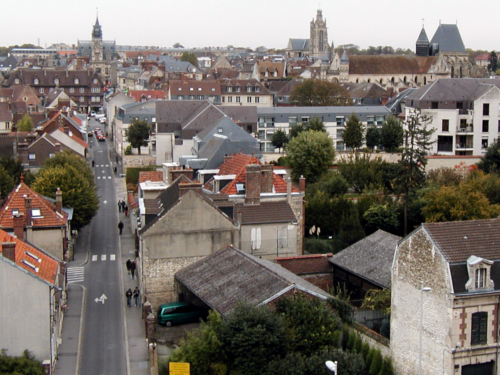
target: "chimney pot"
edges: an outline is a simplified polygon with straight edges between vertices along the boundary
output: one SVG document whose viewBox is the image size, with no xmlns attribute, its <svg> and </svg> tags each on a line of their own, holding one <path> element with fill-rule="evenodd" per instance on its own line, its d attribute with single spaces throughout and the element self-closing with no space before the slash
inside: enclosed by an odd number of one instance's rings
<svg viewBox="0 0 500 375">
<path fill-rule="evenodd" d="M 13 225 L 14 233 L 17 238 L 21 240 L 24 240 L 24 219 L 22 214 L 18 214 L 13 217 Z"/>
</svg>

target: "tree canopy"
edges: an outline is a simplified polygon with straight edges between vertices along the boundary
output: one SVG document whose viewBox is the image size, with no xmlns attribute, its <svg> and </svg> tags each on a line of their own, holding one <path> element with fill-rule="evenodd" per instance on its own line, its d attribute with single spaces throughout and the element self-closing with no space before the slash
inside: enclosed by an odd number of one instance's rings
<svg viewBox="0 0 500 375">
<path fill-rule="evenodd" d="M 478 168 L 482 170 L 487 173 L 492 172 L 500 172 L 500 139 L 498 139 L 490 145 L 487 150 L 485 155 L 483 157 L 477 164 Z"/>
<path fill-rule="evenodd" d="M 17 131 L 22 132 L 29 132 L 34 130 L 33 122 L 32 121 L 31 117 L 27 114 L 26 114 L 18 121 L 17 126 Z"/>
<path fill-rule="evenodd" d="M 352 105 L 352 100 L 347 90 L 338 83 L 331 82 L 324 80 L 319 80 L 309 79 L 294 87 L 289 101 L 294 105 L 299 106 L 341 106 Z"/>
<path fill-rule="evenodd" d="M 491 51 L 488 57 L 489 64 L 488 65 L 488 70 L 491 72 L 496 72 L 500 67 L 499 60 L 498 62 L 498 57 L 495 51 Z"/>
<path fill-rule="evenodd" d="M 332 139 L 325 132 L 309 130 L 309 131 L 302 132 L 288 143 L 287 148 L 289 163 L 292 168 L 292 178 L 297 179 L 302 175 L 311 183 L 317 181 L 328 169 L 332 164 L 335 156 L 335 152 Z"/>
<path fill-rule="evenodd" d="M 379 128 L 375 127 L 369 127 L 366 132 L 366 146 L 371 149 L 375 149 L 374 148 L 379 146 L 381 142 L 381 132 Z"/>
<path fill-rule="evenodd" d="M 360 148 L 363 144 L 364 138 L 364 127 L 357 116 L 353 113 L 348 119 L 349 120 L 345 123 L 343 135 L 342 137 L 346 147 L 354 149 Z"/>
<path fill-rule="evenodd" d="M 197 56 L 192 52 L 186 52 L 188 51 L 184 52 L 183 53 L 180 59 L 182 61 L 186 61 L 198 68 L 199 67 L 198 62 Z"/>
<path fill-rule="evenodd" d="M 24 351 L 23 355 L 18 357 L 12 356 L 7 355 L 7 350 L 3 348 L 0 352 L 0 374 L 10 375 L 43 375 L 43 370 L 41 362 L 36 359 L 32 353 L 27 350 Z"/>
<path fill-rule="evenodd" d="M 276 130 L 271 139 L 271 142 L 274 147 L 280 149 L 281 153 L 281 149 L 285 147 L 289 140 L 288 136 L 284 130 L 279 129 L 277 130 Z"/>
<path fill-rule="evenodd" d="M 403 144 L 403 137 L 404 133 L 403 128 L 398 119 L 393 116 L 389 116 L 382 126 L 380 134 L 380 143 L 383 148 L 387 151 L 391 152 L 399 147 Z"/>
<path fill-rule="evenodd" d="M 148 124 L 145 120 L 134 120 L 130 126 L 126 130 L 126 134 L 127 140 L 133 148 L 137 148 L 139 156 L 141 153 L 141 147 L 144 147 L 148 145 L 147 141 L 149 138 L 150 132 L 150 128 Z"/>
</svg>

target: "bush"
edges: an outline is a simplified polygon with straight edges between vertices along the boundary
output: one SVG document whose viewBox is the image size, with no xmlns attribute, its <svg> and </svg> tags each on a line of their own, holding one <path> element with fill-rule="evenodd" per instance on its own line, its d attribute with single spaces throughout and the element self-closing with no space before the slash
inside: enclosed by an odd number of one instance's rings
<svg viewBox="0 0 500 375">
<path fill-rule="evenodd" d="M 374 353 L 369 372 L 370 375 L 378 375 L 381 369 L 382 365 L 382 356 L 380 350 L 375 350 Z"/>
<path fill-rule="evenodd" d="M 355 339 L 354 344 L 353 351 L 357 353 L 361 353 L 362 347 L 363 342 L 362 341 L 361 337 L 359 334 L 355 334 Z"/>
<path fill-rule="evenodd" d="M 368 372 L 370 368 L 374 357 L 375 351 L 375 349 L 374 349 L 370 347 L 370 348 L 366 357 L 365 363 L 366 367 L 366 369 Z"/>
<path fill-rule="evenodd" d="M 377 374 L 380 375 L 394 375 L 394 370 L 392 365 L 392 361 L 390 357 L 384 357 L 383 359 L 381 368 L 379 373 Z"/>
<path fill-rule="evenodd" d="M 332 298 L 328 300 L 329 304 L 336 310 L 339 316 L 343 322 L 348 324 L 352 324 L 353 320 L 353 307 L 347 303 L 336 298 Z"/>
<path fill-rule="evenodd" d="M 126 155 L 131 155 L 132 153 L 132 149 L 131 145 L 128 145 L 125 150 L 124 153 Z"/>
</svg>

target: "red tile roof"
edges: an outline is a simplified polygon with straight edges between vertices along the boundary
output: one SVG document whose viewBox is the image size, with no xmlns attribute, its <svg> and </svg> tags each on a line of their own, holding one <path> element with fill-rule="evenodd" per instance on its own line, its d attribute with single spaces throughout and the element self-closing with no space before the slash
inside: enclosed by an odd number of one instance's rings
<svg viewBox="0 0 500 375">
<path fill-rule="evenodd" d="M 38 277 L 52 284 L 56 284 L 57 278 L 57 274 L 59 271 L 60 262 L 51 257 L 44 252 L 24 242 L 0 229 L 0 243 L 11 242 L 16 244 L 15 251 L 15 264 L 21 268 Z M 2 253 L 2 248 L 0 245 L 0 253 Z"/>
<path fill-rule="evenodd" d="M 70 132 L 70 134 L 67 134 L 70 138 L 82 146 L 87 149 L 89 147 L 88 143 L 87 143 L 74 134 L 75 133 Z M 66 133 L 62 127 L 59 127 L 58 130 L 66 134 Z"/>
<path fill-rule="evenodd" d="M 0 228 L 13 228 L 13 210 L 17 209 L 19 213 L 23 215 L 24 221 L 26 217 L 25 196 L 31 197 L 31 205 L 32 209 L 40 209 L 40 216 L 36 217 L 32 217 L 32 224 L 34 228 L 41 227 L 58 227 L 65 226 L 67 222 L 67 213 L 63 211 L 62 215 L 56 212 L 54 205 L 32 189 L 23 182 L 21 182 L 16 189 L 11 192 L 7 198 L 0 212 Z"/>
<path fill-rule="evenodd" d="M 160 90 L 130 90 L 128 94 L 128 96 L 133 97 L 135 102 L 141 102 L 144 97 L 147 100 L 162 99 L 166 99 L 167 96 L 165 92 Z"/>
<path fill-rule="evenodd" d="M 139 183 L 142 183 L 148 181 L 155 182 L 159 182 L 163 181 L 163 172 L 161 171 L 144 171 L 139 173 Z"/>
</svg>

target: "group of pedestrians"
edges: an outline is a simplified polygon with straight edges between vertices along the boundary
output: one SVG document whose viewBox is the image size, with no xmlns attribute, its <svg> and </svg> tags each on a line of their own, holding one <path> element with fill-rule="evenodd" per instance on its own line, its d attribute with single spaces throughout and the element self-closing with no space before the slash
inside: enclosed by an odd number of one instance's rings
<svg viewBox="0 0 500 375">
<path fill-rule="evenodd" d="M 133 280 L 135 277 L 136 265 L 135 261 L 134 261 L 129 258 L 126 262 L 126 266 L 128 274 L 130 275 Z"/>
<path fill-rule="evenodd" d="M 118 206 L 119 212 L 124 212 L 126 217 L 127 215 L 128 217 L 128 210 L 129 210 L 128 206 L 125 201 L 121 200 L 118 201 Z"/>
<path fill-rule="evenodd" d="M 137 286 L 133 292 L 132 292 L 131 288 L 128 289 L 126 293 L 127 303 L 127 305 L 130 309 L 131 305 L 131 301 L 132 297 L 134 297 L 135 303 L 135 307 L 140 307 L 139 301 L 140 293 L 140 292 Z"/>
</svg>

